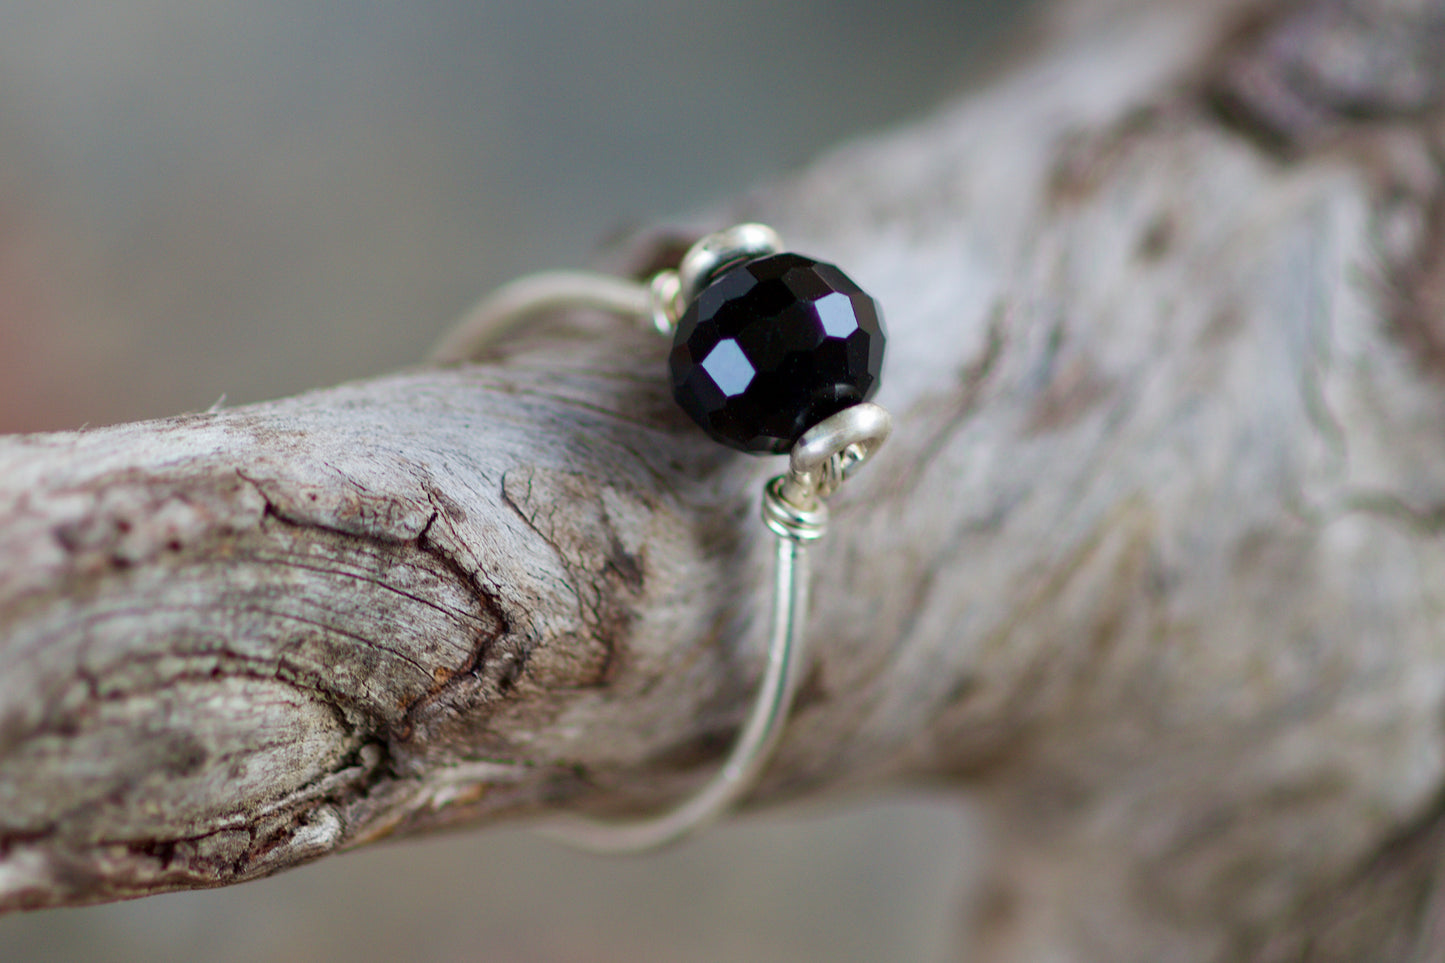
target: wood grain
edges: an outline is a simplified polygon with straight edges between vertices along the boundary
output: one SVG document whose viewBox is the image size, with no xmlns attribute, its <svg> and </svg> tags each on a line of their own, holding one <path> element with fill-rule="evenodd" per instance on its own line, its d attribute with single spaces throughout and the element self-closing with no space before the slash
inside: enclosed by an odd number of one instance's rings
<svg viewBox="0 0 1445 963">
<path fill-rule="evenodd" d="M 1437 0 L 1204 5 L 1096 1 L 1061 7 L 1025 59 L 933 118 L 838 150 L 789 182 L 762 188 L 695 228 L 751 217 L 775 223 L 800 250 L 838 262 L 885 306 L 891 342 L 881 402 L 896 413 L 896 439 L 835 501 L 835 526 L 817 559 L 814 661 L 795 717 L 754 801 L 827 794 L 887 780 L 955 780 L 992 804 L 997 874 L 968 958 L 991 961 L 1400 960 L 1437 958 L 1445 714 L 1445 437 L 1435 341 L 1442 185 L 1441 63 L 1445 9 Z M 0 907 L 21 908 L 113 899 L 249 879 L 386 836 L 574 809 L 618 813 L 651 811 L 700 784 L 728 746 L 760 671 L 768 544 L 755 516 L 758 486 L 776 466 L 714 449 L 673 409 L 662 374 L 663 344 L 596 320 L 523 333 L 486 365 L 417 370 L 273 403 L 85 432 L 0 438 Z"/>
</svg>

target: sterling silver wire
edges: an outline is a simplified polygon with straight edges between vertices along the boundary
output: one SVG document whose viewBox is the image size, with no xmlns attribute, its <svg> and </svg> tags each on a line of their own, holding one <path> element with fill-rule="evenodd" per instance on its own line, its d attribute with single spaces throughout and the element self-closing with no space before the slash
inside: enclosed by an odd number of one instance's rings
<svg viewBox="0 0 1445 963">
<path fill-rule="evenodd" d="M 863 402 L 830 416 L 805 432 L 791 448 L 788 471 L 765 484 L 762 501 L 762 521 L 776 539 L 767 661 L 757 695 L 738 737 L 720 769 L 702 788 L 674 807 L 655 816 L 624 823 L 571 817 L 540 829 L 544 835 L 586 850 L 602 853 L 637 853 L 668 845 L 721 817 L 752 788 L 772 755 L 788 716 L 806 654 L 806 626 L 809 610 L 809 544 L 824 536 L 829 518 L 825 500 L 879 449 L 891 433 L 891 417 L 884 408 Z M 774 253 L 782 247 L 777 233 L 765 225 L 743 224 L 700 239 L 684 256 L 677 270 L 662 271 L 644 283 L 584 272 L 546 272 L 523 277 L 500 288 L 471 311 L 467 318 L 434 348 L 433 362 L 458 363 L 474 359 L 496 340 L 537 314 L 568 308 L 597 309 L 637 321 L 670 336 L 687 304 L 719 271 L 742 260 Z"/>
</svg>

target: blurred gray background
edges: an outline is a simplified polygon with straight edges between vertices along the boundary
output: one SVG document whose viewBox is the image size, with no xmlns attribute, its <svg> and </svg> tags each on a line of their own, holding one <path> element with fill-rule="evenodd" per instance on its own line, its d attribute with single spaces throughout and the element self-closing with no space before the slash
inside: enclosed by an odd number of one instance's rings
<svg viewBox="0 0 1445 963">
<path fill-rule="evenodd" d="M 409 365 L 479 293 L 526 270 L 580 263 L 613 233 L 700 208 L 797 167 L 835 142 L 924 114 L 1017 42 L 1028 5 L 1020 0 L 812 0 L 777 6 L 751 0 L 707 4 L 628 0 L 594 4 L 531 0 L 418 0 L 409 4 L 312 0 L 0 0 L 0 433 L 78 427 L 258 400 Z M 475 833 L 379 848 L 234 889 L 0 919 L 0 960 L 481 960 L 510 961 L 929 960 L 951 945 L 951 921 L 969 890 L 970 829 L 957 802 L 909 796 L 743 821 L 661 856 L 611 862 L 576 856 L 514 832 Z"/>
</svg>

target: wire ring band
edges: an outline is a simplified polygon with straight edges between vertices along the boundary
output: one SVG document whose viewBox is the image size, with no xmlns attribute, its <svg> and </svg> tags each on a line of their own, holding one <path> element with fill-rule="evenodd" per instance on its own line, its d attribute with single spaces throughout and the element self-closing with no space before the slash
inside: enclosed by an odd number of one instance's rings
<svg viewBox="0 0 1445 963">
<path fill-rule="evenodd" d="M 542 827 L 541 834 L 598 853 L 637 853 L 671 844 L 719 818 L 754 785 L 776 746 L 791 705 L 804 662 L 809 592 L 808 544 L 824 536 L 828 521 L 827 498 L 886 441 L 892 426 L 887 410 L 866 402 L 847 407 L 807 430 L 791 448 L 788 471 L 766 483 L 762 503 L 763 522 L 776 539 L 767 661 L 757 695 L 734 745 L 718 772 L 692 796 L 660 815 L 632 822 L 611 822 L 574 817 Z M 651 326 L 670 336 L 688 302 L 720 271 L 743 260 L 775 252 L 782 246 L 775 231 L 765 225 L 743 224 L 704 238 L 685 254 L 677 270 L 662 271 L 645 283 L 582 272 L 543 272 L 508 283 L 478 305 L 431 352 L 434 363 L 458 363 L 476 359 L 497 340 L 538 314 L 569 308 L 598 309 Z"/>
</svg>

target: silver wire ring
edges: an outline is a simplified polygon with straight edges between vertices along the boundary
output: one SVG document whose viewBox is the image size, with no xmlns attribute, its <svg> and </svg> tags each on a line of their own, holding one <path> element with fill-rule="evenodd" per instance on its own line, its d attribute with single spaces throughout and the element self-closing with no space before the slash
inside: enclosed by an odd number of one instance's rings
<svg viewBox="0 0 1445 963">
<path fill-rule="evenodd" d="M 882 445 L 891 431 L 891 416 L 879 406 L 863 402 L 830 416 L 803 434 L 792 447 L 788 472 L 771 480 L 765 488 L 762 509 L 765 526 L 776 536 L 773 590 L 767 662 L 759 689 L 734 745 L 718 772 L 692 796 L 660 815 L 633 822 L 616 823 L 576 818 L 541 828 L 543 834 L 580 848 L 603 853 L 637 853 L 672 843 L 720 817 L 754 785 L 774 750 L 788 715 L 804 656 L 809 587 L 807 546 L 825 533 L 829 513 L 823 501 Z M 646 283 L 587 273 L 551 272 L 528 276 L 504 286 L 480 304 L 432 350 L 432 359 L 440 364 L 475 360 L 504 335 L 540 313 L 568 308 L 594 308 L 650 325 L 669 336 L 690 302 L 718 272 L 742 260 L 778 252 L 782 245 L 776 232 L 763 224 L 743 224 L 703 238 L 688 251 L 677 270 L 661 271 Z"/>
</svg>

